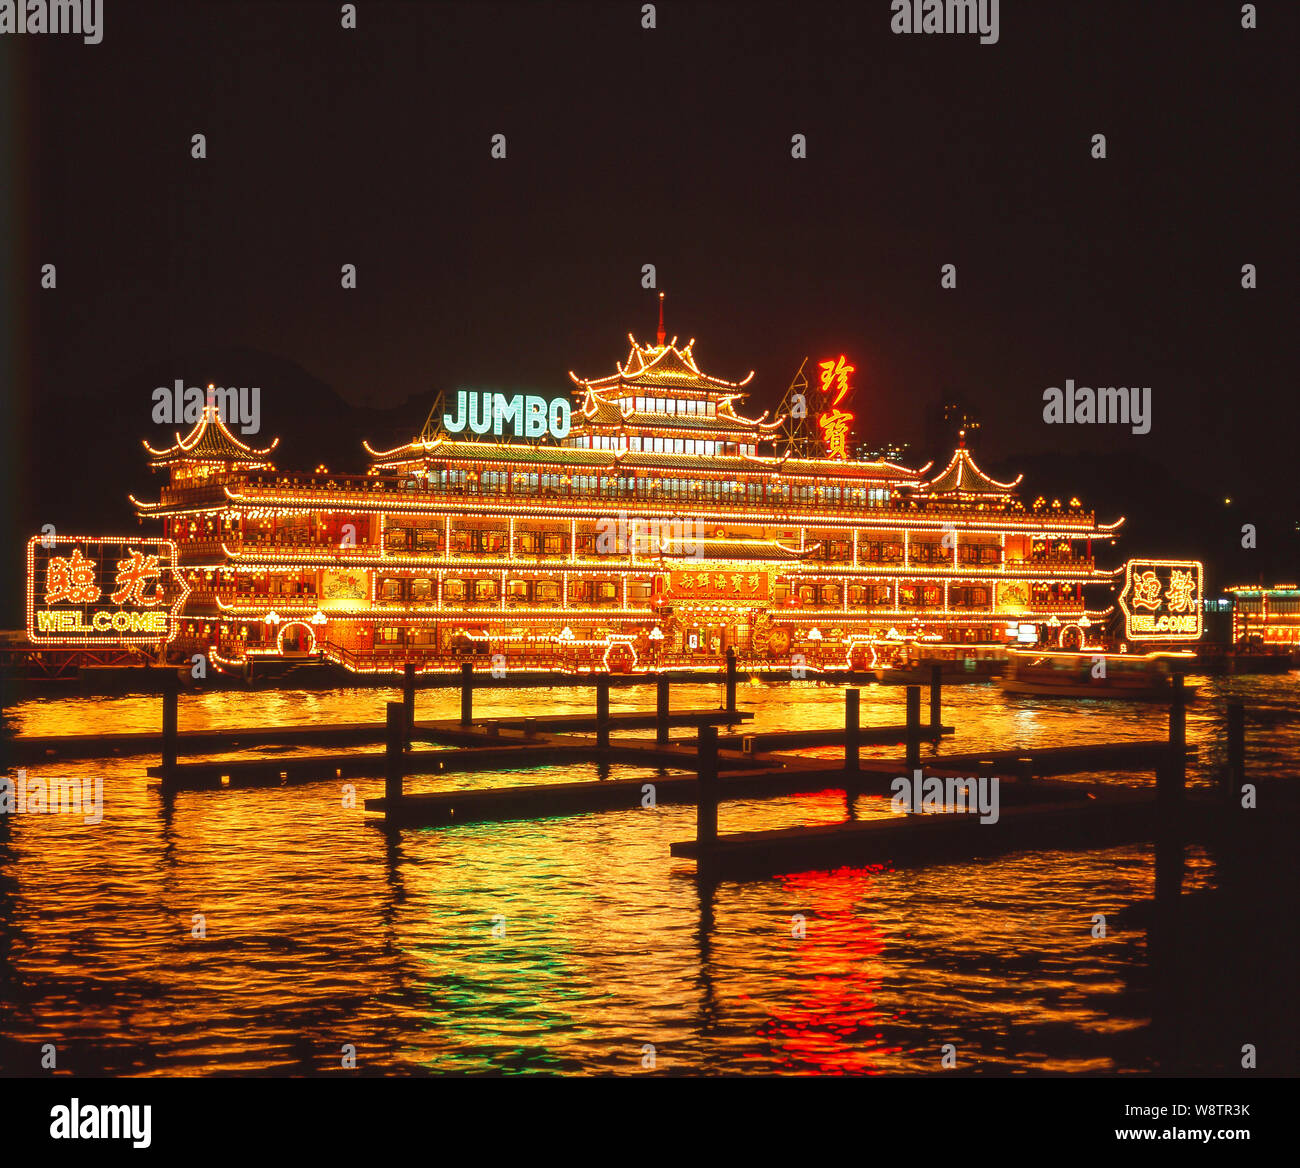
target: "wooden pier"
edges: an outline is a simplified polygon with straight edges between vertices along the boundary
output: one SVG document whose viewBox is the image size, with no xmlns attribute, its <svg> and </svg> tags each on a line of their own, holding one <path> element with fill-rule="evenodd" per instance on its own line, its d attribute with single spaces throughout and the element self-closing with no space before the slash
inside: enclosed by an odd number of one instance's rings
<svg viewBox="0 0 1300 1168">
<path fill-rule="evenodd" d="M 308 746 L 383 745 L 383 725 L 375 723 L 335 723 L 225 729 L 178 730 L 175 735 L 178 753 L 196 754 L 273 745 L 291 749 Z M 103 734 L 13 738 L 9 744 L 11 760 L 20 763 L 39 762 L 51 759 L 83 759 L 138 755 L 160 752 L 165 735 L 157 730 Z"/>
<path fill-rule="evenodd" d="M 722 710 L 671 710 L 669 677 L 657 678 L 655 711 L 610 712 L 608 684 L 597 677 L 595 711 L 536 716 L 521 714 L 482 718 L 473 713 L 477 680 L 469 664 L 462 669 L 460 719 L 416 720 L 414 669 L 406 669 L 398 717 L 401 726 L 400 759 L 391 759 L 388 724 L 347 724 L 188 731 L 178 730 L 178 686 L 164 686 L 161 735 L 136 733 L 57 740 L 25 740 L 28 758 L 89 756 L 109 752 L 127 754 L 158 746 L 161 762 L 146 769 L 168 792 L 266 786 L 367 777 L 515 771 L 567 764 L 624 765 L 654 772 L 666 802 L 693 801 L 699 757 L 693 741 L 672 740 L 672 731 L 737 726 L 753 716 L 737 708 L 734 655 L 730 659 Z M 623 796 L 641 798 L 641 783 L 605 778 L 585 783 L 547 783 L 486 790 L 407 794 L 397 787 L 400 808 L 386 799 L 367 800 L 367 809 L 380 811 L 390 823 L 435 825 L 474 819 L 581 813 L 625 805 Z M 716 757 L 715 768 L 746 780 L 728 784 L 729 798 L 820 789 L 834 769 L 825 762 L 755 750 L 747 736 L 731 733 L 721 740 L 727 745 Z M 908 743 L 908 755 L 919 754 L 920 743 L 951 732 L 951 727 L 919 724 L 919 693 L 910 696 L 908 725 L 859 728 L 856 717 L 842 729 L 773 732 L 762 736 L 764 746 L 842 745 L 857 758 L 857 743 Z M 181 752 L 228 755 L 232 746 L 257 749 L 257 755 L 185 761 Z M 302 753 L 304 747 L 353 746 L 384 743 L 385 750 Z M 936 718 L 940 700 L 937 677 L 931 695 L 931 714 Z"/>
<path fill-rule="evenodd" d="M 1232 806 L 1244 769 L 1243 713 L 1229 707 L 1230 762 L 1220 790 L 1187 798 L 1185 779 L 1187 758 L 1184 679 L 1176 675 L 1171 689 L 1168 741 L 1100 744 L 1018 751 L 973 752 L 932 759 L 922 768 L 872 760 L 862 768 L 882 780 L 889 775 L 997 779 L 998 815 L 987 820 L 970 810 L 916 811 L 836 824 L 717 835 L 717 784 L 702 786 L 696 840 L 671 844 L 671 855 L 694 860 L 700 875 L 713 879 L 763 878 L 774 874 L 868 864 L 899 866 L 942 862 L 1027 849 L 1092 848 L 1155 838 L 1164 832 L 1185 835 L 1214 829 L 1224 810 Z M 1155 790 L 1110 785 L 1046 782 L 1035 776 L 1088 773 L 1098 771 L 1155 771 Z M 848 791 L 863 791 L 864 777 L 846 782 Z"/>
<path fill-rule="evenodd" d="M 912 814 L 780 830 L 729 834 L 706 842 L 684 841 L 670 845 L 670 855 L 697 860 L 709 874 L 733 879 L 863 864 L 902 867 L 973 858 L 1032 848 L 1098 847 L 1150 838 L 1157 821 L 1155 801 L 1145 792 L 1127 790 L 1103 792 L 1054 791 L 1052 799 L 1007 806 L 1016 797 L 1014 779 L 1000 787 L 1001 806 L 997 823 L 982 823 L 977 815 L 958 813 Z"/>
<path fill-rule="evenodd" d="M 856 769 L 852 774 L 824 761 L 752 751 L 742 739 L 742 750 L 718 751 L 717 725 L 732 724 L 749 716 L 734 709 L 734 688 L 728 687 L 729 711 L 668 714 L 667 679 L 660 679 L 656 713 L 626 715 L 626 725 L 656 726 L 656 740 L 625 739 L 613 744 L 608 733 L 613 720 L 598 699 L 596 751 L 600 760 L 663 770 L 652 782 L 654 803 L 687 803 L 699 801 L 701 785 L 713 782 L 714 798 L 753 798 L 819 790 L 862 780 Z M 399 783 L 379 799 L 366 800 L 365 810 L 382 813 L 386 826 L 441 826 L 454 822 L 515 819 L 642 807 L 647 796 L 646 778 L 560 784 L 517 785 L 486 790 L 406 794 Z M 908 721 L 905 725 L 874 728 L 875 740 L 907 744 L 908 757 L 919 754 L 921 740 L 943 733 L 943 726 L 921 726 L 919 686 L 908 689 Z M 858 691 L 850 689 L 844 729 L 832 731 L 828 739 L 845 745 L 846 757 L 855 757 L 862 730 L 858 723 Z M 699 733 L 695 747 L 670 742 L 667 733 L 673 724 L 694 725 Z M 490 730 L 460 726 L 460 733 L 501 736 L 508 720 L 494 719 Z M 566 735 L 553 732 L 537 744 L 548 749 L 572 749 Z M 537 719 L 510 723 L 513 731 L 544 738 Z M 402 774 L 405 757 L 390 758 L 389 773 Z M 719 772 L 728 772 L 723 785 L 716 782 Z M 585 718 L 578 723 L 584 730 L 590 726 Z M 937 693 L 931 707 L 937 717 Z M 671 771 L 696 772 L 675 775 Z"/>
<path fill-rule="evenodd" d="M 419 720 L 412 669 L 406 671 L 402 702 L 388 702 L 383 724 L 265 727 L 226 731 L 179 731 L 176 685 L 164 689 L 162 733 L 63 739 L 50 748 L 40 740 L 16 740 L 25 758 L 91 756 L 113 750 L 128 754 L 161 742 L 160 763 L 148 771 L 161 779 L 164 793 L 384 776 L 384 796 L 364 803 L 372 822 L 387 829 L 525 819 L 691 803 L 697 806 L 697 838 L 671 844 L 672 856 L 693 860 L 702 876 L 740 879 L 853 864 L 927 864 L 1029 848 L 1095 847 L 1152 837 L 1165 830 L 1205 832 L 1234 800 L 1244 780 L 1245 716 L 1239 702 L 1230 706 L 1225 736 L 1229 757 L 1218 791 L 1186 793 L 1185 694 L 1179 677 L 1171 690 L 1168 739 L 1055 747 L 970 750 L 940 754 L 921 764 L 921 745 L 953 733 L 940 719 L 940 677 L 932 675 L 928 724 L 921 721 L 921 687 L 905 688 L 905 721 L 891 726 L 862 727 L 858 689 L 846 689 L 843 727 L 749 732 L 732 729 L 753 715 L 737 708 L 735 684 L 727 685 L 721 710 L 671 710 L 669 678 L 659 677 L 653 712 L 610 712 L 608 684 L 596 681 L 594 712 L 476 718 L 473 708 L 475 680 L 468 666 L 463 673 L 460 719 Z M 863 795 L 892 796 L 898 777 L 998 780 L 997 820 L 983 823 L 979 814 L 928 810 L 857 819 L 855 801 Z M 847 819 L 837 824 L 718 835 L 718 808 L 724 802 L 829 790 L 843 792 Z M 583 782 L 549 782 L 413 793 L 403 789 L 406 777 L 512 771 L 571 764 L 595 765 L 599 777 Z M 1054 779 L 1101 772 L 1155 774 L 1154 789 Z M 227 751 L 233 746 L 295 750 L 293 754 L 184 761 L 179 752 Z M 382 742 L 384 750 L 303 754 L 301 747 L 368 745 Z M 866 744 L 901 746 L 898 756 L 864 759 L 860 749 Z M 843 747 L 842 757 L 812 757 L 791 752 L 810 747 Z M 613 764 L 640 769 L 641 775 L 610 778 Z M 695 732 L 687 741 L 672 736 L 683 729 Z"/>
</svg>

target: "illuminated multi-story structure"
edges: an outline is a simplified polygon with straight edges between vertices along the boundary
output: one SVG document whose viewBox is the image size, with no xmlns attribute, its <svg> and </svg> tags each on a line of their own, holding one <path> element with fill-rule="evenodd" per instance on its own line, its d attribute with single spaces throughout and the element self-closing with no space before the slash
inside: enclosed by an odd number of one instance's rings
<svg viewBox="0 0 1300 1168">
<path fill-rule="evenodd" d="M 714 667 L 730 647 L 749 665 L 787 665 L 794 653 L 828 665 L 874 661 L 873 647 L 918 638 L 964 644 L 1000 644 L 1031 628 L 1046 643 L 1080 646 L 1112 607 L 1090 608 L 1084 591 L 1113 581 L 1093 560 L 1099 543 L 1112 543 L 1122 520 L 1102 525 L 1076 500 L 1022 504 L 1016 481 L 998 482 L 980 470 L 963 440 L 939 474 L 887 462 L 769 454 L 786 419 L 742 414 L 745 384 L 704 374 L 690 344 L 665 341 L 662 328 L 654 345 L 632 344 L 627 360 L 606 377 L 571 377 L 573 404 L 460 392 L 456 406 L 412 442 L 384 451 L 363 444 L 370 463 L 366 474 L 292 473 L 271 464 L 272 447 L 250 448 L 227 429 L 214 406 L 170 448 L 150 451 L 153 466 L 171 477 L 156 501 L 133 500 L 141 517 L 162 522 L 162 536 L 175 541 L 192 589 L 175 646 L 231 670 L 259 657 L 323 656 L 356 671 L 396 669 L 409 659 L 423 669 L 451 669 L 468 652 L 512 668 Z"/>
<path fill-rule="evenodd" d="M 1232 596 L 1232 639 L 1234 643 L 1255 642 L 1269 649 L 1289 649 L 1294 653 L 1300 652 L 1300 588 L 1294 585 L 1280 585 L 1269 588 L 1256 585 L 1237 585 L 1225 589 Z"/>
</svg>

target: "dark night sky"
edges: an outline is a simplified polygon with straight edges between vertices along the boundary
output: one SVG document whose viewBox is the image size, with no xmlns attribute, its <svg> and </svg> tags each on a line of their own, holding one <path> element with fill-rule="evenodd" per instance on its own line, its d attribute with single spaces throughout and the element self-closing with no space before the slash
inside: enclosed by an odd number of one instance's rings
<svg viewBox="0 0 1300 1168">
<path fill-rule="evenodd" d="M 626 332 L 653 339 L 655 295 L 640 288 L 640 265 L 653 262 L 668 297 L 668 332 L 695 338 L 702 367 L 730 379 L 756 369 L 754 413 L 775 406 L 802 358 L 846 351 L 855 361 L 859 438 L 911 440 L 920 462 L 948 453 L 922 448 L 925 410 L 947 392 L 964 393 L 985 417 L 977 457 L 999 471 L 1052 455 L 1147 458 L 1170 484 L 1269 501 L 1287 539 L 1300 512 L 1295 485 L 1295 35 L 1299 4 L 1263 0 L 1258 31 L 1242 31 L 1238 3 L 1002 2 L 998 45 L 963 36 L 892 36 L 888 0 L 829 5 L 659 3 L 657 30 L 640 29 L 640 4 L 361 4 L 357 32 L 340 30 L 337 4 L 106 2 L 104 42 L 6 37 L 8 201 L 5 396 L 30 499 L 20 523 L 38 515 L 40 481 L 64 470 L 23 460 L 52 411 L 111 391 L 121 398 L 103 442 L 139 449 L 160 367 L 195 382 L 192 353 L 239 346 L 293 362 L 355 405 L 394 406 L 414 394 L 461 384 L 565 391 L 568 370 L 600 376 L 626 355 Z M 1154 427 L 1140 438 L 1117 426 L 1045 426 L 1041 392 L 1069 377 L 1088 385 L 1151 385 Z M 1252 518 L 1199 510 L 1169 516 L 1174 532 Z M 38 290 L 40 263 L 58 264 L 58 290 Z M 1244 262 L 1259 265 L 1259 290 L 1239 287 Z M 190 134 L 207 134 L 208 159 L 190 159 Z M 940 289 L 940 264 L 957 264 L 957 290 Z M 1090 134 L 1107 134 L 1109 158 L 1090 158 Z M 345 262 L 359 267 L 359 290 L 339 288 Z M 793 132 L 807 134 L 808 159 L 790 159 Z M 494 132 L 507 134 L 507 160 L 488 157 Z"/>
</svg>

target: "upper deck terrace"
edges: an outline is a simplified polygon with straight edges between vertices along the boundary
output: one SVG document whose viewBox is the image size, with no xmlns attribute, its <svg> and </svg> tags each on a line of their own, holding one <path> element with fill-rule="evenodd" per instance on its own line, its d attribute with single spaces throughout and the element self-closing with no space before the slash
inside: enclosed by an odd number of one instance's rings
<svg viewBox="0 0 1300 1168">
<path fill-rule="evenodd" d="M 178 515 L 191 511 L 269 507 L 285 509 L 388 514 L 513 514 L 523 510 L 534 516 L 576 517 L 574 504 L 584 505 L 591 518 L 619 506 L 649 513 L 749 521 L 889 528 L 942 529 L 947 522 L 959 530 L 1022 533 L 1066 532 L 1076 535 L 1112 535 L 1124 520 L 1098 527 L 1094 512 L 1081 507 L 1044 504 L 1027 508 L 1016 499 L 957 501 L 934 497 L 911 497 L 895 489 L 888 498 L 871 497 L 870 488 L 826 481 L 789 482 L 772 475 L 750 475 L 745 481 L 707 480 L 666 469 L 654 474 L 630 467 L 614 474 L 561 474 L 486 471 L 476 476 L 462 471 L 436 472 L 430 477 L 337 474 L 247 473 L 225 482 L 194 487 L 162 487 L 158 504 L 132 499 L 142 516 Z"/>
</svg>

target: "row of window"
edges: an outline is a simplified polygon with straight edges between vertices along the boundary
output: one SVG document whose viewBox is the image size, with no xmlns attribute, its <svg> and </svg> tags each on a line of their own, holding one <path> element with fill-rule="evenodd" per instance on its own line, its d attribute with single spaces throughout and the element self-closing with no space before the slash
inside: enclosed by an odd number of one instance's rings
<svg viewBox="0 0 1300 1168">
<path fill-rule="evenodd" d="M 576 473 L 566 478 L 557 473 L 515 472 L 487 470 L 475 477 L 471 471 L 442 469 L 430 478 L 430 488 L 439 493 L 515 494 L 658 498 L 665 497 L 698 500 L 765 502 L 778 505 L 792 502 L 827 505 L 855 505 L 886 506 L 891 496 L 888 488 L 845 487 L 832 484 L 796 484 L 759 481 L 709 480 L 660 476 L 651 470 L 640 477 L 628 475 L 604 476 Z M 655 439 L 680 444 L 683 440 Z"/>
<path fill-rule="evenodd" d="M 632 400 L 634 410 L 638 412 L 653 412 L 671 415 L 706 416 L 716 416 L 716 408 L 713 402 L 698 400 L 636 396 Z"/>
<path fill-rule="evenodd" d="M 452 532 L 452 554 L 504 554 L 508 553 L 509 533 L 505 527 L 486 529 L 459 529 Z M 564 531 L 516 531 L 516 555 L 567 555 L 571 539 Z M 437 553 L 442 547 L 441 532 L 436 529 L 416 529 L 388 528 L 385 533 L 387 549 Z M 902 563 L 904 552 L 902 543 L 864 542 L 859 545 L 859 560 L 864 563 Z M 957 561 L 962 564 L 995 564 L 1000 562 L 1001 550 L 997 545 L 958 544 Z M 952 562 L 952 552 L 936 544 L 914 544 L 909 548 L 912 564 L 947 564 Z M 852 563 L 852 543 L 848 540 L 828 540 L 822 542 L 813 557 L 823 562 Z M 585 531 L 578 534 L 577 551 L 579 555 L 588 556 L 602 553 L 598 533 Z"/>
<path fill-rule="evenodd" d="M 608 435 L 593 435 L 581 444 L 583 448 L 622 451 L 712 456 L 716 454 L 737 455 L 754 455 L 754 445 L 739 445 L 714 439 L 676 438 Z"/>
<path fill-rule="evenodd" d="M 443 604 L 474 603 L 495 603 L 501 599 L 501 584 L 499 578 L 488 577 L 475 579 L 448 578 L 443 581 Z M 377 594 L 381 600 L 392 602 L 432 602 L 436 596 L 435 582 L 426 576 L 408 579 L 388 578 L 380 581 Z M 506 581 L 506 599 L 533 604 L 560 604 L 563 599 L 563 586 L 560 581 L 515 579 Z M 569 583 L 569 604 L 619 602 L 621 595 L 621 582 L 605 580 L 574 580 Z M 645 604 L 651 599 L 652 586 L 649 580 L 629 580 L 627 584 L 628 603 Z"/>
<path fill-rule="evenodd" d="M 943 589 L 939 584 L 899 585 L 896 598 L 893 586 L 850 584 L 847 588 L 847 603 L 852 606 L 923 608 L 944 606 Z M 801 604 L 839 606 L 844 603 L 844 586 L 837 584 L 802 584 L 793 595 Z M 954 608 L 988 608 L 991 602 L 989 587 L 950 587 L 948 605 Z M 774 600 L 779 606 L 792 598 L 791 585 L 779 583 L 774 590 Z"/>
<path fill-rule="evenodd" d="M 899 584 L 896 595 L 892 585 L 854 584 L 847 585 L 848 604 L 862 606 L 942 607 L 944 592 L 940 584 Z M 443 581 L 443 604 L 499 602 L 501 595 L 500 578 L 487 577 L 475 579 L 450 578 Z M 378 590 L 379 599 L 390 602 L 431 603 L 437 596 L 434 581 L 426 576 L 407 579 L 391 578 L 381 580 Z M 838 606 L 844 603 L 844 584 L 800 584 L 793 593 L 791 584 L 776 584 L 773 601 L 779 605 L 795 597 L 801 604 Z M 506 600 L 534 604 L 560 604 L 564 598 L 561 581 L 515 579 L 506 581 Z M 619 602 L 621 582 L 589 579 L 570 581 L 568 597 L 570 604 Z M 948 603 L 952 607 L 988 608 L 992 599 L 988 586 L 950 587 Z M 653 594 L 650 580 L 628 580 L 627 603 L 636 605 L 647 603 Z"/>
</svg>

